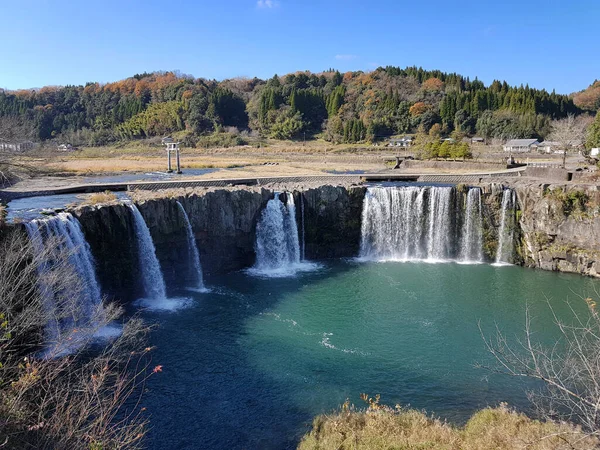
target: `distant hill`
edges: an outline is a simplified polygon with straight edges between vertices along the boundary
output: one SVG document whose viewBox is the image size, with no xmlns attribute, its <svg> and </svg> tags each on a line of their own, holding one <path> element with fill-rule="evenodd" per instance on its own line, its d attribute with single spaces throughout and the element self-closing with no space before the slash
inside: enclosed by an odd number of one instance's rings
<svg viewBox="0 0 600 450">
<path fill-rule="evenodd" d="M 524 86 L 509 86 L 506 82 L 494 81 L 487 87 L 482 81 L 457 74 L 419 68 L 382 67 L 370 72 L 341 72 L 330 70 L 322 73 L 298 72 L 266 80 L 238 78 L 218 82 L 169 72 L 143 73 L 111 84 L 89 83 L 83 86 L 47 87 L 39 89 L 0 92 L 0 119 L 10 117 L 30 125 L 39 140 L 54 139 L 79 145 L 103 145 L 113 142 L 180 132 L 188 145 L 195 145 L 205 137 L 223 131 L 230 131 L 229 135 L 247 131 L 253 134 L 278 139 L 293 139 L 303 136 L 320 136 L 329 141 L 345 143 L 374 141 L 393 135 L 433 130 L 437 134 L 480 134 L 487 138 L 542 138 L 549 132 L 549 121 L 588 109 L 587 94 L 577 93 L 578 105 L 571 97 Z M 210 140 L 218 145 L 221 140 Z"/>
<path fill-rule="evenodd" d="M 600 110 L 600 80 L 596 80 L 595 82 L 591 84 L 588 88 L 582 91 L 573 94 L 573 100 L 576 106 L 584 110 L 591 111 L 595 111 Z"/>
</svg>

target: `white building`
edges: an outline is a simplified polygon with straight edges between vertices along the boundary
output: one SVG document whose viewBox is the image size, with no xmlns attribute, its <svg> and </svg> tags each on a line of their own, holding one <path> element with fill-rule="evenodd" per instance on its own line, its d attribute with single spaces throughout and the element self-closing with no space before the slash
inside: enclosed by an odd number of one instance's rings
<svg viewBox="0 0 600 450">
<path fill-rule="evenodd" d="M 518 153 L 523 153 L 530 152 L 537 149 L 540 144 L 538 140 L 534 139 L 513 139 L 506 142 L 503 147 L 505 152 Z"/>
<path fill-rule="evenodd" d="M 402 147 L 407 148 L 405 147 L 410 147 L 413 141 L 413 138 L 409 136 L 405 136 L 399 139 L 390 139 L 388 145 L 388 146 L 392 147 L 396 146 L 397 147 Z"/>
<path fill-rule="evenodd" d="M 590 156 L 593 157 L 599 157 L 600 155 L 600 148 L 592 148 L 590 152 Z"/>
<path fill-rule="evenodd" d="M 36 146 L 33 142 L 29 141 L 24 141 L 26 142 L 12 143 L 0 143 L 0 150 L 6 151 L 17 152 L 21 152 L 32 149 Z"/>
<path fill-rule="evenodd" d="M 539 152 L 546 153 L 557 153 L 561 154 L 564 152 L 563 145 L 560 143 L 556 141 L 543 141 L 543 142 L 539 144 L 538 149 Z"/>
</svg>

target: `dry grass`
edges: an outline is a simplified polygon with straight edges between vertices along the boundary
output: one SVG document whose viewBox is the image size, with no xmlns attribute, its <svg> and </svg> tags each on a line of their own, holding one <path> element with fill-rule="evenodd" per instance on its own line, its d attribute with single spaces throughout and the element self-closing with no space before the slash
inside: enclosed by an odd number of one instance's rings
<svg viewBox="0 0 600 450">
<path fill-rule="evenodd" d="M 317 449 L 323 450 L 358 449 L 422 449 L 477 450 L 491 449 L 504 450 L 522 449 L 535 450 L 574 449 L 599 449 L 599 443 L 596 438 L 583 435 L 580 429 L 569 424 L 537 421 L 510 410 L 504 405 L 497 408 L 487 408 L 475 413 L 464 427 L 458 429 L 415 410 L 395 409 L 378 406 L 361 412 L 348 408 L 338 414 L 318 416 L 313 423 L 313 430 L 304 437 L 298 448 L 302 450 Z"/>
<path fill-rule="evenodd" d="M 90 205 L 94 205 L 110 203 L 116 201 L 117 197 L 115 193 L 108 191 L 104 191 L 106 192 L 95 193 L 87 195 L 83 204 Z"/>
</svg>

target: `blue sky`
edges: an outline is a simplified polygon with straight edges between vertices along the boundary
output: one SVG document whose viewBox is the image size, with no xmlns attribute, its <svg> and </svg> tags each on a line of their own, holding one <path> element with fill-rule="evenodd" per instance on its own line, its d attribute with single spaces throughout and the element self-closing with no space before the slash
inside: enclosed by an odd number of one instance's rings
<svg viewBox="0 0 600 450">
<path fill-rule="evenodd" d="M 239 76 L 264 77 L 302 70 L 318 72 L 332 67 L 341 70 L 371 70 L 379 65 L 412 66 L 458 72 L 472 78 L 477 76 L 487 84 L 494 79 L 567 93 L 583 89 L 600 77 L 600 0 L 507 0 L 503 1 L 377 0 L 364 1 L 352 0 L 222 0 L 218 1 L 180 0 L 106 0 L 99 2 L 76 0 L 0 0 L 0 16 L 7 18 L 0 29 L 0 87 L 10 89 L 84 83 L 88 81 L 115 81 L 144 71 L 176 70 L 199 77 L 221 79 Z"/>
</svg>

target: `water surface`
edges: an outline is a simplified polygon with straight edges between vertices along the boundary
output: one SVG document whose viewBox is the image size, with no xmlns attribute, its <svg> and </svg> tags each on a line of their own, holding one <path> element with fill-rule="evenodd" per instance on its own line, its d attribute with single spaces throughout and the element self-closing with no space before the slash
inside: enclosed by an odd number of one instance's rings
<svg viewBox="0 0 600 450">
<path fill-rule="evenodd" d="M 152 344 L 158 346 L 152 363 L 163 365 L 163 371 L 151 378 L 143 404 L 152 415 L 149 443 L 153 449 L 236 448 L 293 449 L 315 415 L 333 410 L 347 399 L 360 405 L 360 393 L 381 394 L 383 403 L 407 405 L 430 412 L 456 423 L 463 423 L 474 410 L 504 401 L 525 410 L 528 406 L 524 390 L 536 385 L 473 367 L 477 362 L 491 363 L 478 330 L 478 320 L 488 332 L 496 325 L 512 338 L 523 330 L 525 303 L 530 304 L 538 339 L 551 344 L 557 337 L 545 298 L 549 298 L 560 316 L 566 316 L 565 298 L 572 300 L 577 310 L 586 310 L 577 294 L 588 295 L 599 282 L 582 277 L 519 268 L 478 265 L 338 261 L 324 266 L 320 271 L 289 278 L 261 278 L 242 272 L 206 280 L 210 293 L 198 294 L 170 285 L 169 295 L 193 297 L 188 306 L 174 312 L 144 311 L 143 316 L 160 326 L 151 336 Z"/>
</svg>

